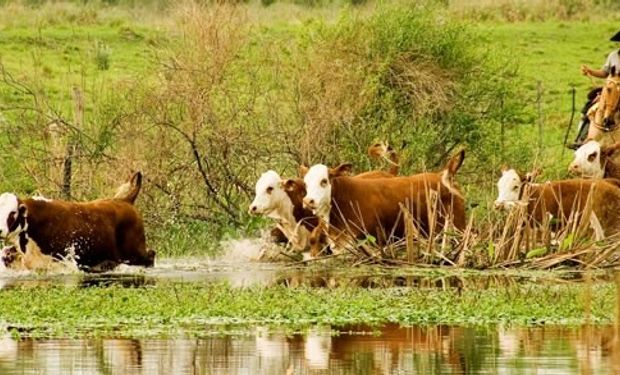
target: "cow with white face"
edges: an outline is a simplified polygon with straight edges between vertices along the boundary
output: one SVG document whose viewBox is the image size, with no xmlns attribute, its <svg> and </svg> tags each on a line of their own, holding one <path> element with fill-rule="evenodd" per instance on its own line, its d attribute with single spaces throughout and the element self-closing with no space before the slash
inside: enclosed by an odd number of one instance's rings
<svg viewBox="0 0 620 375">
<path fill-rule="evenodd" d="M 509 209 L 515 207 L 522 199 L 524 192 L 525 185 L 534 181 L 535 178 L 540 174 L 540 170 L 535 170 L 523 176 L 514 169 L 512 169 L 505 166 L 501 168 L 502 175 L 497 183 L 498 191 L 498 196 L 494 203 L 495 209 Z"/>
<path fill-rule="evenodd" d="M 569 172 L 574 175 L 584 178 L 620 178 L 620 167 L 613 159 L 614 154 L 620 147 L 620 142 L 609 146 L 603 146 L 598 141 L 590 140 L 575 151 L 575 156 L 569 167 Z"/>
<path fill-rule="evenodd" d="M 335 168 L 329 168 L 321 163 L 313 166 L 308 169 L 302 169 L 301 172 L 304 177 L 304 182 L 306 186 L 306 195 L 303 200 L 304 207 L 308 208 L 324 222 L 329 223 L 329 216 L 331 208 L 332 189 L 331 178 L 338 176 L 348 175 L 351 171 L 352 165 L 348 163 L 344 163 Z"/>
<path fill-rule="evenodd" d="M 249 214 L 262 215 L 279 220 L 284 220 L 290 222 L 294 222 L 293 213 L 293 206 L 292 202 L 284 190 L 282 186 L 283 181 L 277 172 L 270 170 L 261 175 L 255 186 L 255 197 L 249 208 Z"/>
<path fill-rule="evenodd" d="M 303 209 L 302 200 L 306 191 L 302 180 L 298 179 L 282 179 L 277 172 L 271 170 L 262 174 L 256 184 L 255 190 L 256 194 L 255 198 L 249 208 L 249 213 L 255 215 L 263 215 L 278 221 L 277 228 L 281 231 L 296 250 L 304 250 L 308 244 L 308 238 L 311 230 L 315 228 L 317 221 L 311 211 Z"/>
<path fill-rule="evenodd" d="M 20 234 L 24 233 L 27 228 L 26 213 L 27 210 L 25 204 L 20 204 L 18 198 L 15 194 L 7 193 L 0 194 L 0 237 L 11 243 L 15 243 L 17 240 Z"/>
</svg>

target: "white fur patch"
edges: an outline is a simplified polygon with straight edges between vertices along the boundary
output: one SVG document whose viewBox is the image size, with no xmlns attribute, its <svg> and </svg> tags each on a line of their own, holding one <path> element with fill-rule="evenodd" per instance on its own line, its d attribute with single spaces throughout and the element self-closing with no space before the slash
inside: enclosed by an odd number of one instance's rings
<svg viewBox="0 0 620 375">
<path fill-rule="evenodd" d="M 495 202 L 495 206 L 498 208 L 510 207 L 518 202 L 520 189 L 523 183 L 519 175 L 514 169 L 509 169 L 511 170 L 502 171 L 502 175 L 497 184 L 498 190 L 498 196 Z"/>
<path fill-rule="evenodd" d="M 310 168 L 304 178 L 307 192 L 304 198 L 304 205 L 311 209 L 318 217 L 328 222 L 331 202 L 331 192 L 332 186 L 329 180 L 329 170 L 326 165 L 318 164 Z"/>
<path fill-rule="evenodd" d="M 590 140 L 575 151 L 574 158 L 569 167 L 569 173 L 587 178 L 603 178 L 604 174 L 604 170 L 601 165 L 601 146 L 599 142 Z"/>
<path fill-rule="evenodd" d="M 249 208 L 250 213 L 268 216 L 279 220 L 283 215 L 288 219 L 292 214 L 292 202 L 280 184 L 282 180 L 278 173 L 272 170 L 269 170 L 261 175 L 256 184 L 255 191 L 255 197 Z M 288 212 L 280 212 L 283 207 Z"/>
<path fill-rule="evenodd" d="M 18 206 L 18 199 L 16 195 L 11 193 L 4 193 L 0 195 L 0 237 L 4 238 L 8 238 L 10 234 L 8 226 L 8 219 L 10 214 L 13 213 L 17 216 Z"/>
<path fill-rule="evenodd" d="M 284 234 L 295 249 L 302 250 L 306 248 L 309 232 L 301 223 L 297 223 L 293 214 L 294 207 L 292 202 L 288 195 L 281 185 L 282 179 L 275 171 L 271 170 L 262 174 L 256 184 L 256 195 L 248 211 L 253 214 L 264 215 L 278 221 L 278 227 Z"/>
</svg>

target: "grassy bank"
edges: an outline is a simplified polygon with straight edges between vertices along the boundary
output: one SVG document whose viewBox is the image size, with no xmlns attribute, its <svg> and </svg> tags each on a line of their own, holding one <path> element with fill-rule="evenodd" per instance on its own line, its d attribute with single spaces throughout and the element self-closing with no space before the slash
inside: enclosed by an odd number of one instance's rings
<svg viewBox="0 0 620 375">
<path fill-rule="evenodd" d="M 183 332 L 199 335 L 208 327 L 213 326 L 224 331 L 234 326 L 251 325 L 286 325 L 300 327 L 316 324 L 344 325 L 357 323 L 376 324 L 392 323 L 409 324 L 438 324 L 471 325 L 496 323 L 523 324 L 560 324 L 613 323 L 616 300 L 616 287 L 611 283 L 551 285 L 538 284 L 516 285 L 486 290 L 468 289 L 456 290 L 397 288 L 378 289 L 346 288 L 324 289 L 275 287 L 238 289 L 222 284 L 162 283 L 156 287 L 138 288 L 107 287 L 78 289 L 58 287 L 46 288 L 19 288 L 0 291 L 0 308 L 2 322 L 16 335 L 57 336 L 95 335 L 114 332 L 117 336 L 146 336 L 172 334 Z"/>
</svg>

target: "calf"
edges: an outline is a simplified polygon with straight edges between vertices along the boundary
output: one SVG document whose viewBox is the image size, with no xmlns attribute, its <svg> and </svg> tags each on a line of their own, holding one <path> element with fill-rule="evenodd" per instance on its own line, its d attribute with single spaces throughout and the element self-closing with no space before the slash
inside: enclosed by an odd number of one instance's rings
<svg viewBox="0 0 620 375">
<path fill-rule="evenodd" d="M 550 215 L 558 220 L 559 224 L 566 223 L 571 216 L 582 214 L 587 207 L 588 199 L 595 217 L 587 218 L 596 231 L 597 227 L 592 222 L 597 220 L 604 233 L 597 233 L 597 237 L 615 234 L 620 230 L 620 190 L 618 186 L 620 181 L 613 179 L 598 180 L 576 179 L 552 181 L 541 184 L 536 184 L 532 182 L 537 173 L 522 176 L 513 169 L 505 167 L 502 171 L 502 175 L 497 184 L 498 188 L 498 196 L 494 206 L 499 209 L 510 209 L 519 204 L 527 205 L 527 212 L 530 219 L 539 224 L 543 222 Z"/>
<path fill-rule="evenodd" d="M 256 194 L 255 198 L 249 208 L 249 213 L 256 215 L 264 215 L 277 221 L 277 227 L 286 237 L 292 245 L 294 249 L 302 251 L 306 248 L 308 236 L 310 232 L 317 224 L 317 220 L 310 210 L 304 209 L 302 203 L 303 196 L 305 195 L 305 187 L 302 179 L 282 179 L 277 172 L 271 170 L 262 174 L 256 184 L 255 190 Z"/>
<path fill-rule="evenodd" d="M 318 221 L 311 210 L 304 208 L 302 200 L 306 193 L 305 185 L 303 179 L 282 179 L 277 172 L 271 170 L 262 174 L 255 186 L 256 196 L 249 208 L 249 214 L 262 215 L 275 219 L 278 223 L 272 232 L 272 236 L 279 240 L 282 234 L 294 249 L 302 251 L 310 245 L 314 250 L 325 243 L 318 237 L 309 237 L 310 232 L 317 227 Z M 382 143 L 378 143 L 370 147 L 368 151 L 369 155 L 374 158 L 388 158 L 392 164 L 389 172 L 377 170 L 365 172 L 354 176 L 354 178 L 366 179 L 373 178 L 389 178 L 398 173 L 398 156 L 392 148 Z M 341 167 L 341 173 L 349 174 L 352 170 L 352 164 L 347 164 Z M 304 175 L 308 168 L 302 164 L 299 168 L 300 175 Z M 318 255 L 313 249 L 312 255 Z"/>
<path fill-rule="evenodd" d="M 323 165 L 316 165 L 309 169 L 304 177 L 307 193 L 304 199 L 304 205 L 309 208 L 338 236 L 344 233 L 355 238 L 363 238 L 368 235 L 374 236 L 381 245 L 393 238 L 404 238 L 405 226 L 401 207 L 405 207 L 410 212 L 415 224 L 423 235 L 429 235 L 439 230 L 451 219 L 455 227 L 461 230 L 465 228 L 464 198 L 453 182 L 453 176 L 461 166 L 465 152 L 461 150 L 448 163 L 445 169 L 436 173 L 424 173 L 406 177 L 363 179 L 343 175 L 343 170 L 349 169 L 347 164 L 331 169 Z M 333 241 L 331 232 L 327 235 Z"/>
<path fill-rule="evenodd" d="M 598 141 L 590 140 L 575 151 L 575 156 L 569 167 L 569 172 L 574 175 L 584 178 L 616 178 L 620 179 L 620 163 L 614 157 L 615 152 L 620 149 L 620 142 L 614 144 L 609 146 L 602 146 Z"/>
<path fill-rule="evenodd" d="M 34 258 L 49 257 L 58 260 L 73 257 L 80 269 L 88 271 L 102 271 L 112 268 L 121 263 L 151 267 L 154 262 L 155 252 L 146 248 L 143 221 L 133 204 L 141 188 L 142 174 L 138 172 L 131 178 L 131 189 L 119 193 L 117 198 L 96 200 L 89 202 L 71 202 L 59 200 L 39 199 L 21 199 L 11 193 L 0 194 L 0 237 L 22 254 L 22 263 Z"/>
</svg>

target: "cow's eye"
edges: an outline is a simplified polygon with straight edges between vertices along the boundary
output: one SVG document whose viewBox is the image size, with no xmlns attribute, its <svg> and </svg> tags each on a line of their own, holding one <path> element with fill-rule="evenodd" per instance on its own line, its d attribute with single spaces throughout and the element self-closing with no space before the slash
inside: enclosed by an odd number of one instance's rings
<svg viewBox="0 0 620 375">
<path fill-rule="evenodd" d="M 327 186 L 328 181 L 326 180 L 328 179 L 322 179 L 320 183 L 321 187 L 323 187 Z"/>
<path fill-rule="evenodd" d="M 597 152 L 595 152 L 593 153 L 588 156 L 588 160 L 589 162 L 593 162 L 597 156 Z"/>
<path fill-rule="evenodd" d="M 266 190 L 267 194 L 271 194 L 272 193 L 274 188 L 270 186 L 270 188 L 269 186 Z"/>
<path fill-rule="evenodd" d="M 520 186 L 514 186 L 513 189 L 513 191 L 517 191 L 519 187 Z"/>
</svg>

